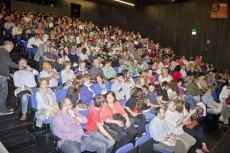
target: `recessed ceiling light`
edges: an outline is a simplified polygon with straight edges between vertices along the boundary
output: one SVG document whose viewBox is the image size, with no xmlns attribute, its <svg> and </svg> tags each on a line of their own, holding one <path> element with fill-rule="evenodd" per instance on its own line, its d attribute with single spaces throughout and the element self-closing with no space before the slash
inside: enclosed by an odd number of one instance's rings
<svg viewBox="0 0 230 153">
<path fill-rule="evenodd" d="M 117 2 L 118 2 L 132 6 L 136 6 L 134 4 L 130 3 L 120 0 L 113 0 Z"/>
</svg>

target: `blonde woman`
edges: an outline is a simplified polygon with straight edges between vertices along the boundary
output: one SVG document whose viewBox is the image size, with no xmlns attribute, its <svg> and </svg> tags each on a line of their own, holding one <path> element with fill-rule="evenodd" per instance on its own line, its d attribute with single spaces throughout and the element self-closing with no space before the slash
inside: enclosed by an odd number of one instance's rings
<svg viewBox="0 0 230 153">
<path fill-rule="evenodd" d="M 169 74 L 168 72 L 168 68 L 164 67 L 161 69 L 161 74 L 160 74 L 158 79 L 161 85 L 162 83 L 162 82 L 166 81 L 169 82 L 173 79 L 172 78 Z"/>
<path fill-rule="evenodd" d="M 150 83 L 148 77 L 148 70 L 143 70 L 141 75 L 137 81 L 136 83 L 136 87 L 142 88 L 141 87 L 145 85 L 146 85 L 146 86 Z"/>
</svg>

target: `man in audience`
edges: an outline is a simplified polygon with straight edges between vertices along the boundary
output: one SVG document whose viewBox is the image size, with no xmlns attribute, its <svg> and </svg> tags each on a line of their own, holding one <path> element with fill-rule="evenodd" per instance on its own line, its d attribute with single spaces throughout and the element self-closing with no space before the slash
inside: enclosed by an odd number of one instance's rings
<svg viewBox="0 0 230 153">
<path fill-rule="evenodd" d="M 103 61 L 105 62 L 105 66 L 102 68 L 104 76 L 107 78 L 105 79 L 111 79 L 115 78 L 116 74 L 115 70 L 111 67 L 111 60 L 107 59 Z"/>
<path fill-rule="evenodd" d="M 212 92 L 210 87 L 208 87 L 207 89 L 206 87 L 206 91 L 205 93 L 202 97 L 202 101 L 203 101 L 207 108 L 207 112 L 211 112 L 214 113 L 212 112 L 216 113 L 220 113 L 222 109 L 222 105 L 224 104 L 220 103 L 215 102 L 215 101 L 212 96 Z"/>
<path fill-rule="evenodd" d="M 80 124 L 84 124 L 87 123 L 87 118 L 79 114 L 77 110 L 72 109 L 72 104 L 70 100 L 66 98 L 62 98 L 64 99 L 61 99 L 59 103 L 58 103 L 60 111 L 57 112 L 53 118 L 52 122 L 53 126 L 53 131 L 57 136 L 61 138 L 60 144 L 60 148 L 63 152 L 68 153 L 80 153 L 83 151 L 88 151 L 100 153 L 106 153 L 106 144 L 102 142 L 98 138 L 85 134 Z"/>
<path fill-rule="evenodd" d="M 77 67 L 78 66 L 79 58 L 76 51 L 76 46 L 74 46 L 71 48 L 71 52 L 68 54 L 68 58 L 70 59 L 71 64 L 73 67 Z"/>
<path fill-rule="evenodd" d="M 38 75 L 38 71 L 34 69 L 27 65 L 27 61 L 23 58 L 19 60 L 19 70 L 14 73 L 13 79 L 15 87 L 17 87 L 16 91 L 15 89 L 15 94 L 17 97 L 17 94 L 21 92 L 26 90 L 30 92 L 32 95 L 32 93 L 36 93 L 38 89 L 37 86 L 34 75 L 35 76 Z M 30 94 L 26 93 L 24 93 L 21 98 L 22 115 L 20 119 L 21 120 L 26 120 L 27 116 L 28 104 L 28 102 L 30 98 Z"/>
<path fill-rule="evenodd" d="M 32 48 L 36 47 L 37 48 L 38 47 L 40 42 L 39 39 L 39 34 L 37 33 L 35 33 L 33 37 L 31 37 L 28 41 L 27 48 L 28 54 L 30 61 L 32 58 Z"/>
<path fill-rule="evenodd" d="M 58 83 L 57 79 L 61 78 L 60 77 L 60 76 L 55 69 L 52 69 L 52 67 L 48 62 L 44 62 L 43 65 L 43 70 L 40 72 L 39 77 L 42 78 L 46 78 L 49 82 L 49 88 L 54 89 L 56 89 L 58 87 Z"/>
<path fill-rule="evenodd" d="M 82 75 L 83 76 L 85 74 L 89 74 L 89 72 L 87 68 L 86 69 L 86 65 L 85 61 L 81 61 L 80 59 L 79 64 L 79 68 L 75 70 L 75 74 L 78 75 Z"/>
<path fill-rule="evenodd" d="M 93 67 L 91 67 L 90 72 L 91 81 L 92 79 L 93 81 L 98 73 L 104 76 L 105 77 L 101 68 L 100 67 L 100 60 L 99 59 L 95 59 L 93 62 Z"/>
<path fill-rule="evenodd" d="M 167 92 L 168 88 L 169 85 L 167 81 L 163 81 L 165 82 L 162 82 L 162 85 L 160 89 L 158 90 L 157 91 L 157 99 L 159 103 L 160 101 L 160 105 L 161 104 L 166 108 L 167 107 L 167 103 L 169 99 L 168 94 Z"/>
<path fill-rule="evenodd" d="M 43 58 L 45 62 L 49 62 L 50 63 L 52 67 L 56 67 L 57 65 L 57 58 L 58 60 L 57 52 L 56 48 L 54 46 L 50 46 L 49 50 L 47 51 L 49 52 L 44 52 L 43 54 Z"/>
<path fill-rule="evenodd" d="M 168 126 L 173 133 L 177 135 L 177 138 L 181 140 L 184 143 L 186 151 L 187 153 L 191 146 L 192 146 L 196 143 L 196 139 L 191 136 L 187 133 L 185 133 L 183 129 L 184 123 L 183 121 L 187 121 L 191 116 L 193 114 L 196 112 L 196 109 L 191 110 L 189 114 L 189 115 L 186 116 L 182 114 L 182 115 L 177 111 L 176 110 L 176 104 L 172 101 L 170 100 L 168 103 L 168 108 L 166 112 L 166 115 L 165 120 Z"/>
<path fill-rule="evenodd" d="M 130 88 L 128 87 L 123 86 L 122 82 L 123 82 L 124 77 L 123 77 L 122 73 L 117 73 L 116 76 L 115 80 L 111 87 L 111 92 L 112 90 L 115 94 L 117 99 L 120 100 L 126 99 L 127 101 L 130 97 Z"/>
<path fill-rule="evenodd" d="M 52 43 L 48 40 L 44 42 L 45 43 L 40 44 L 36 53 L 34 57 L 34 60 L 38 62 L 39 62 L 41 57 L 43 57 L 44 52 L 49 52 L 50 43 Z"/>
<path fill-rule="evenodd" d="M 162 105 L 160 101 L 159 103 L 157 96 L 157 92 L 155 90 L 155 84 L 153 83 L 149 83 L 148 86 L 148 90 L 146 96 L 148 103 L 149 106 L 151 106 L 152 110 L 151 112 L 153 112 L 155 108 L 160 107 L 164 108 L 162 107 L 164 107 L 163 104 Z"/>
<path fill-rule="evenodd" d="M 171 152 L 178 153 L 186 153 L 186 151 L 185 146 L 181 140 L 178 140 L 177 135 L 173 133 L 167 125 L 164 119 L 165 117 L 165 112 L 164 108 L 160 107 L 157 107 L 155 110 L 155 114 L 156 116 L 150 123 L 149 129 L 151 137 L 156 141 L 158 141 L 153 145 L 160 149 L 163 149 Z"/>
</svg>

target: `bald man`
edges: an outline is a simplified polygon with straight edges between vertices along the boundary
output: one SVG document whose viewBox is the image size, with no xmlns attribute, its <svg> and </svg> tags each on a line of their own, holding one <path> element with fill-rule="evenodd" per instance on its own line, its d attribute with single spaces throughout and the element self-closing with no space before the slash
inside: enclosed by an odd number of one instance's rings
<svg viewBox="0 0 230 153">
<path fill-rule="evenodd" d="M 54 88 L 58 87 L 58 80 L 56 80 L 60 78 L 60 76 L 55 69 L 52 69 L 52 66 L 49 64 L 51 63 L 45 62 L 43 64 L 43 69 L 40 73 L 40 75 L 39 73 L 40 78 L 46 78 L 49 82 L 49 88 L 56 89 Z"/>
</svg>

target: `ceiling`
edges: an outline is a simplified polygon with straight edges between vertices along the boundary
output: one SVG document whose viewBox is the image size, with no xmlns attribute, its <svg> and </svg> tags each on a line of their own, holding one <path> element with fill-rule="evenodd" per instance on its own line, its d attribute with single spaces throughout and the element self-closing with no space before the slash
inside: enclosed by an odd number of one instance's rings
<svg viewBox="0 0 230 153">
<path fill-rule="evenodd" d="M 170 4 L 184 2 L 189 0 L 121 0 L 123 1 L 134 4 L 137 7 L 141 7 L 150 5 L 159 4 Z M 114 1 L 115 0 L 87 0 L 85 1 L 89 1 L 97 3 L 104 5 L 106 5 L 116 7 L 129 7 L 129 5 L 128 5 Z"/>
</svg>

